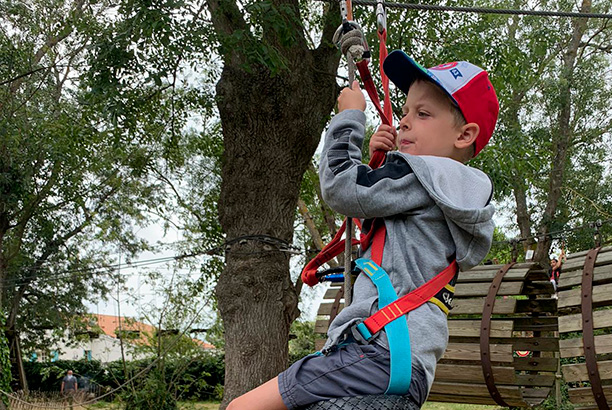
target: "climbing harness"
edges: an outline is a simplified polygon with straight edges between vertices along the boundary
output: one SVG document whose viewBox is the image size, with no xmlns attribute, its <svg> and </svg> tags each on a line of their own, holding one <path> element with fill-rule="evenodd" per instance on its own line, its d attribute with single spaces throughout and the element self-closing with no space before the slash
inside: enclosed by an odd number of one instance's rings
<svg viewBox="0 0 612 410">
<path fill-rule="evenodd" d="M 458 272 L 457 262 L 453 261 L 450 265 L 428 282 L 399 299 L 388 275 L 381 267 L 370 259 L 356 259 L 356 264 L 372 281 L 376 287 L 379 295 L 378 306 L 379 310 L 373 315 L 351 328 L 351 334 L 359 343 L 367 344 L 381 329 L 385 328 L 390 352 L 390 380 L 385 394 L 393 394 L 402 395 L 407 393 L 410 385 L 412 364 L 411 359 L 410 341 L 407 320 L 396 320 L 427 302 L 435 300 L 444 305 L 443 311 L 448 314 L 454 290 L 453 284 Z M 441 297 L 444 303 L 437 299 L 441 291 L 450 296 Z"/>
</svg>

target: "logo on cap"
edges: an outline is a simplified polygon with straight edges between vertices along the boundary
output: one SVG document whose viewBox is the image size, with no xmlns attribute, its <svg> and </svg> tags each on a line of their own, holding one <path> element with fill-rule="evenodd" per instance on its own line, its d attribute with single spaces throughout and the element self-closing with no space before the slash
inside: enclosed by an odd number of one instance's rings
<svg viewBox="0 0 612 410">
<path fill-rule="evenodd" d="M 457 66 L 458 64 L 458 62 L 451 62 L 447 63 L 441 64 L 440 65 L 430 68 L 430 70 L 444 70 L 452 68 Z"/>
</svg>

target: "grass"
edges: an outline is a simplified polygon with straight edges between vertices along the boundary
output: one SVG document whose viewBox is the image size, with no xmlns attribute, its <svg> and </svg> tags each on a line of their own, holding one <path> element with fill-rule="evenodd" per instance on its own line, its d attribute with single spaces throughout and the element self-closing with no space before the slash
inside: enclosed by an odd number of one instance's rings
<svg viewBox="0 0 612 410">
<path fill-rule="evenodd" d="M 218 410 L 220 402 L 180 402 L 178 406 L 179 410 Z M 88 407 L 89 409 L 102 410 L 118 410 L 123 409 L 121 405 L 117 403 L 112 403 L 100 402 Z"/>
<path fill-rule="evenodd" d="M 497 410 L 502 409 L 498 406 L 484 405 L 464 404 L 450 403 L 428 402 L 421 408 L 424 410 Z"/>
<path fill-rule="evenodd" d="M 500 408 L 496 406 L 465 404 L 445 403 L 427 402 L 422 408 L 422 410 L 499 410 Z M 183 402 L 179 404 L 179 410 L 218 410 L 220 402 Z M 91 409 L 104 410 L 118 410 L 122 407 L 115 403 L 98 403 L 92 406 L 87 406 Z"/>
</svg>

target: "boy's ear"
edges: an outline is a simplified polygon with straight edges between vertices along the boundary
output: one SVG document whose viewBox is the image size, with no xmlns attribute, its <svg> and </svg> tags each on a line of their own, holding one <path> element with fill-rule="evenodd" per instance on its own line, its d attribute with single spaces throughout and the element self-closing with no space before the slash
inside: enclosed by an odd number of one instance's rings
<svg viewBox="0 0 612 410">
<path fill-rule="evenodd" d="M 475 141 L 480 131 L 479 125 L 475 123 L 469 123 L 462 126 L 460 130 L 460 133 L 455 142 L 455 148 L 462 149 L 471 146 Z"/>
</svg>

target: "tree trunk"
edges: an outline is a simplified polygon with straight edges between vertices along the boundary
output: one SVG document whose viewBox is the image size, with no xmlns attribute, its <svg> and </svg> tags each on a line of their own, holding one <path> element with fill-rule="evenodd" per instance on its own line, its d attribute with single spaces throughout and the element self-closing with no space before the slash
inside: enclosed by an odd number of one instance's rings
<svg viewBox="0 0 612 410">
<path fill-rule="evenodd" d="M 276 376 L 288 365 L 288 337 L 290 324 L 298 316 L 297 297 L 289 272 L 289 254 L 278 249 L 274 242 L 292 241 L 295 214 L 301 181 L 317 146 L 338 92 L 334 75 L 339 60 L 336 56 L 329 67 L 318 66 L 311 51 L 298 49 L 287 59 L 291 69 L 272 75 L 266 67 L 252 65 L 248 71 L 238 64 L 225 64 L 217 89 L 218 106 L 223 128 L 224 146 L 224 159 L 219 209 L 221 225 L 230 244 L 226 254 L 226 266 L 219 279 L 216 290 L 220 314 L 224 323 L 226 346 L 225 396 L 221 408 L 225 407 L 232 399 Z M 318 70 L 330 70 L 330 76 L 322 76 Z"/>
<path fill-rule="evenodd" d="M 27 394 L 29 390 L 28 388 L 20 345 L 19 337 L 18 333 L 14 329 L 14 327 L 10 328 L 7 326 L 5 333 L 9 347 L 10 355 L 10 359 L 13 370 L 17 375 L 19 385 L 22 391 Z"/>
<path fill-rule="evenodd" d="M 557 137 L 553 136 L 553 150 L 549 189 L 547 201 L 542 221 L 538 230 L 539 240 L 534 259 L 546 265 L 548 264 L 548 255 L 552 241 L 549 235 L 552 223 L 555 217 L 561 193 L 562 184 L 565 178 L 565 173 L 568 161 L 568 151 L 571 145 L 573 137 L 573 131 L 571 125 L 572 103 L 572 86 L 577 56 L 581 41 L 587 27 L 587 19 L 573 19 L 572 24 L 572 35 L 563 59 L 563 65 L 560 78 L 560 104 L 557 122 Z M 581 13 L 588 13 L 591 9 L 591 0 L 583 0 L 580 10 Z"/>
</svg>

